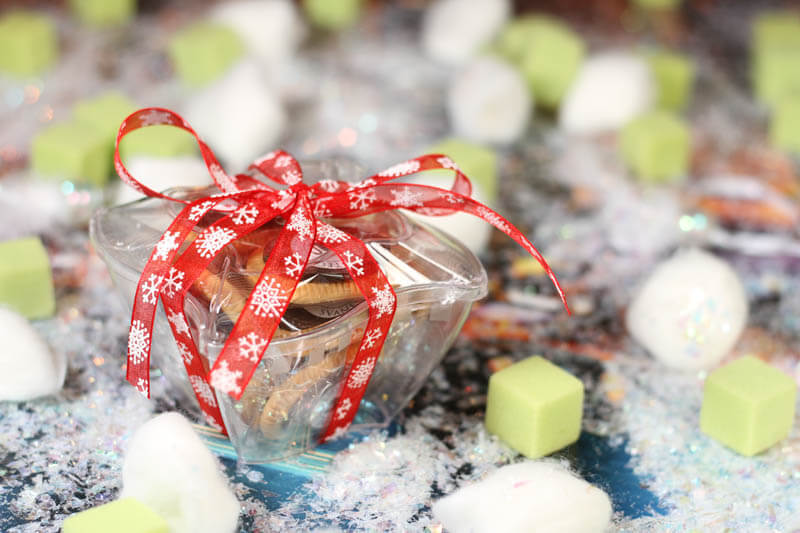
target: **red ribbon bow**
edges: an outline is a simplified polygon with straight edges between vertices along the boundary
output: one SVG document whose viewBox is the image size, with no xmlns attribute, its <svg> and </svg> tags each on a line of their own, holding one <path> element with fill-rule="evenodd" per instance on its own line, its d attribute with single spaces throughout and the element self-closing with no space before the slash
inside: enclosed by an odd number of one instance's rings
<svg viewBox="0 0 800 533">
<path fill-rule="evenodd" d="M 159 296 L 194 390 L 208 423 L 225 431 L 213 387 L 239 400 L 275 332 L 307 264 L 314 243 L 322 244 L 337 255 L 368 303 L 368 321 L 360 346 L 336 401 L 321 441 L 343 434 L 351 422 L 369 382 L 396 310 L 396 297 L 392 287 L 362 241 L 318 218 L 351 218 L 401 208 L 429 215 L 447 215 L 459 210 L 480 217 L 511 237 L 537 259 L 550 277 L 566 307 L 564 294 L 546 261 L 524 235 L 499 214 L 471 198 L 471 183 L 448 156 L 428 155 L 405 161 L 356 184 L 325 180 L 310 186 L 303 183 L 300 164 L 284 151 L 274 151 L 253 163 L 246 174 L 230 176 L 223 170 L 212 152 L 182 117 L 164 108 L 145 108 L 125 118 L 116 138 L 115 167 L 122 180 L 142 194 L 186 204 L 157 243 L 140 277 L 135 296 L 128 342 L 127 380 L 149 397 L 149 360 L 154 322 Z M 224 247 L 280 216 L 286 220 L 258 280 L 212 369 L 208 373 L 189 329 L 183 307 L 187 291 Z M 173 125 L 193 134 L 213 180 L 222 193 L 190 201 L 171 197 L 146 187 L 130 175 L 119 157 L 119 143 L 126 134 L 150 125 Z M 452 169 L 456 177 L 450 190 L 410 183 L 387 183 L 397 178 L 433 169 Z M 213 209 L 228 214 L 204 229 L 181 254 L 178 250 L 205 214 Z M 254 178 L 259 174 L 287 188 L 277 190 Z"/>
</svg>

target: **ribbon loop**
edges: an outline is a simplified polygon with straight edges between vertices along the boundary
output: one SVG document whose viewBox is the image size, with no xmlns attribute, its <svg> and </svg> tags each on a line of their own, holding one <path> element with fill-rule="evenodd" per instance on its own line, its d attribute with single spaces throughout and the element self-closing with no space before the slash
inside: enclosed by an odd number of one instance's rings
<svg viewBox="0 0 800 533">
<path fill-rule="evenodd" d="M 134 112 L 123 121 L 116 139 L 115 166 L 122 180 L 145 195 L 186 204 L 159 240 L 142 272 L 135 295 L 129 339 L 127 379 L 149 397 L 149 360 L 157 302 L 160 297 L 192 387 L 209 424 L 225 429 L 215 390 L 240 398 L 251 379 L 275 333 L 308 264 L 314 244 L 320 243 L 338 256 L 367 303 L 368 319 L 357 350 L 343 381 L 321 440 L 339 436 L 351 423 L 371 377 L 396 310 L 398 296 L 363 242 L 319 218 L 353 218 L 387 210 L 402 209 L 439 216 L 461 211 L 476 215 L 510 236 L 538 260 L 552 280 L 566 308 L 565 295 L 546 261 L 525 236 L 502 216 L 471 198 L 471 183 L 450 158 L 441 154 L 431 154 L 408 160 L 357 183 L 323 180 L 311 186 L 304 183 L 302 169 L 294 157 L 283 151 L 273 151 L 250 165 L 248 173 L 231 177 L 221 167 L 210 149 L 178 114 L 162 108 L 148 108 Z M 187 292 L 196 282 L 224 285 L 224 276 L 214 279 L 206 268 L 231 244 L 279 217 L 284 224 L 246 302 L 234 319 L 234 325 L 217 359 L 211 363 L 200 353 L 184 309 Z M 119 143 L 127 133 L 152 125 L 172 125 L 186 131 L 195 137 L 211 177 L 221 193 L 190 201 L 154 191 L 131 176 L 119 157 Z M 451 170 L 455 176 L 449 190 L 413 183 L 395 183 L 397 179 L 428 170 Z M 211 209 L 223 215 L 202 230 L 196 229 Z M 275 189 L 255 178 L 256 173 L 284 188 Z"/>
</svg>

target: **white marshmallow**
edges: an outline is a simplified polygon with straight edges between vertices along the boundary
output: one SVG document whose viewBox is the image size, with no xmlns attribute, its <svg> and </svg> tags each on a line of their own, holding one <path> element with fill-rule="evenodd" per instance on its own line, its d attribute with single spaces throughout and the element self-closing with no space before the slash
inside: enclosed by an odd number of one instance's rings
<svg viewBox="0 0 800 533">
<path fill-rule="evenodd" d="M 228 533 L 236 530 L 240 508 L 235 495 L 231 492 L 215 458 L 194 431 L 188 421 L 179 413 L 166 413 L 157 416 L 142 425 L 131 438 L 122 468 L 123 487 L 120 498 L 133 497 L 149 506 L 166 520 L 172 533 Z"/>
<path fill-rule="evenodd" d="M 406 214 L 440 230 L 454 237 L 475 254 L 479 254 L 484 251 L 491 235 L 492 226 L 481 219 L 466 213 L 456 213 L 445 216 L 427 216 L 408 211 Z M 441 174 L 427 173 L 422 173 L 412 178 L 406 178 L 407 182 L 434 186 L 448 189 L 452 183 L 452 178 L 443 178 Z M 486 205 L 492 205 L 478 183 L 473 182 L 472 198 Z"/>
<path fill-rule="evenodd" d="M 306 29 L 294 3 L 288 0 L 241 0 L 233 2 L 218 4 L 210 13 L 211 18 L 231 27 L 245 43 L 251 53 L 267 68 L 280 67 L 293 56 L 306 33 Z"/>
<path fill-rule="evenodd" d="M 235 174 L 245 169 L 256 157 L 273 148 L 281 135 L 286 121 L 284 109 L 256 65 L 247 60 L 238 64 L 224 77 L 191 98 L 185 116 L 192 126 L 211 147 L 215 154 L 227 163 L 229 172 Z"/>
<path fill-rule="evenodd" d="M 456 133 L 461 136 L 477 142 L 494 143 L 509 143 L 519 138 L 524 132 L 529 120 L 533 103 L 525 83 L 517 71 L 505 62 L 491 57 L 483 57 L 474 61 L 454 79 L 449 92 L 447 104 L 450 120 Z"/>
<path fill-rule="evenodd" d="M 570 133 L 589 135 L 618 129 L 651 106 L 655 97 L 655 86 L 650 69 L 645 60 L 635 54 L 627 52 L 606 52 L 589 58 L 583 63 L 563 102 L 559 119 L 561 128 Z"/>
<path fill-rule="evenodd" d="M 53 394 L 59 391 L 63 385 L 67 366 L 65 353 L 51 350 L 25 317 L 10 309 L 0 307 L 0 338 L 4 339 L 4 345 L 0 353 L 0 400 L 15 401 L 24 401 Z"/>
<path fill-rule="evenodd" d="M 136 156 L 130 158 L 126 166 L 132 176 L 145 185 L 156 191 L 160 192 L 173 187 L 199 187 L 213 183 L 206 165 L 200 157 L 188 156 L 166 157 Z M 115 198 L 116 205 L 136 200 L 145 196 L 120 181 Z"/>
<path fill-rule="evenodd" d="M 476 54 L 482 46 L 490 41 L 508 20 L 511 12 L 510 2 L 506 0 L 437 0 L 426 11 L 423 23 L 422 44 L 426 54 L 438 61 L 449 64 L 464 63 Z"/>
<path fill-rule="evenodd" d="M 713 367 L 728 353 L 738 338 L 747 320 L 748 302 L 741 281 L 727 263 L 702 250 L 691 249 L 679 252 L 656 268 L 638 291 L 627 311 L 626 321 L 629 333 L 662 363 L 675 368 L 698 369 Z"/>
<path fill-rule="evenodd" d="M 517 533 L 527 532 L 548 533 L 600 533 L 608 527 L 612 511 L 610 501 L 605 492 L 574 476 L 566 469 L 553 462 L 528 461 L 502 467 L 480 482 L 463 488 L 433 504 L 433 515 L 437 521 L 441 521 L 446 531 L 454 533 L 488 533 L 492 532 Z"/>
</svg>

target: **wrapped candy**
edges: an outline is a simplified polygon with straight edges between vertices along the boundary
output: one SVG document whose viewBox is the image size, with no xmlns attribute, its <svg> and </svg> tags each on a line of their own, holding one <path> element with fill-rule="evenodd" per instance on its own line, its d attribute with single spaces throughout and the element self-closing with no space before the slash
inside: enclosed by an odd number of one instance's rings
<svg viewBox="0 0 800 533">
<path fill-rule="evenodd" d="M 225 428 L 242 460 L 258 462 L 302 452 L 317 441 L 339 436 L 351 426 L 384 424 L 408 403 L 454 340 L 473 302 L 486 294 L 486 274 L 473 254 L 453 239 L 406 217 L 398 209 L 442 215 L 462 210 L 480 217 L 511 236 L 533 254 L 556 281 L 543 259 L 522 234 L 498 214 L 470 198 L 470 181 L 444 155 L 427 155 L 400 164 L 358 183 L 334 180 L 357 170 L 335 162 L 305 166 L 305 170 L 326 178 L 313 185 L 303 184 L 301 167 L 289 154 L 279 151 L 266 155 L 236 177 L 224 173 L 206 144 L 197 139 L 204 159 L 219 190 L 174 189 L 159 193 L 143 186 L 130 175 L 116 154 L 117 171 L 124 180 L 151 198 L 98 212 L 92 222 L 92 236 L 117 285 L 133 304 L 127 378 L 148 395 L 150 350 L 167 377 L 195 396 L 209 424 Z M 124 121 L 117 138 L 146 125 L 171 124 L 197 136 L 181 117 L 167 110 L 153 108 L 135 112 Z M 450 168 L 457 175 L 451 190 L 392 181 L 421 171 Z M 165 307 L 154 328 L 159 298 Z M 280 188 L 273 188 L 256 178 L 272 179 Z M 175 340 L 168 339 L 167 324 Z"/>
</svg>

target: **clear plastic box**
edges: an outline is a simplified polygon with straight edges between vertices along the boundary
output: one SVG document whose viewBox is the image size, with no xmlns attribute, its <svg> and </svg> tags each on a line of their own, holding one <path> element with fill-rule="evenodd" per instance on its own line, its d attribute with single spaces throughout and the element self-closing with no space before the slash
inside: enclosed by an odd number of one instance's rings
<svg viewBox="0 0 800 533">
<path fill-rule="evenodd" d="M 216 395 L 229 436 L 242 461 L 263 462 L 292 456 L 314 446 L 323 432 L 342 381 L 359 346 L 367 320 L 367 305 L 334 254 L 316 244 L 309 263 L 281 324 L 239 402 L 220 391 Z M 385 426 L 408 403 L 454 341 L 474 301 L 486 295 L 487 275 L 477 258 L 456 240 L 395 210 L 354 219 L 325 220 L 363 240 L 394 287 L 399 302 L 393 324 L 351 429 Z M 269 223 L 252 234 L 226 246 L 188 293 L 184 308 L 197 346 L 207 365 L 214 363 L 247 297 L 280 228 L 280 221 Z M 149 198 L 96 212 L 91 222 L 91 235 L 97 251 L 107 264 L 116 287 L 131 308 L 139 276 L 156 242 L 181 207 L 179 203 Z M 159 309 L 153 338 L 152 363 L 154 370 L 162 372 L 185 397 L 179 400 L 197 405 L 180 355 L 172 337 L 163 310 Z M 333 179 L 355 175 L 352 167 L 339 162 L 304 165 L 305 173 Z M 215 190 L 172 189 L 169 195 L 186 198 L 212 194 Z"/>
</svg>

